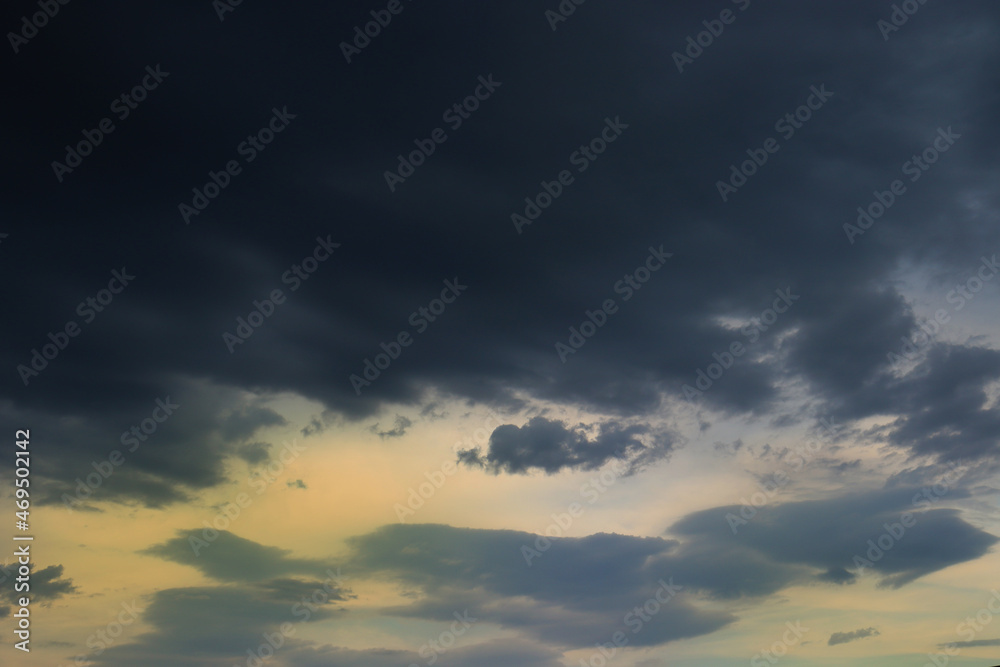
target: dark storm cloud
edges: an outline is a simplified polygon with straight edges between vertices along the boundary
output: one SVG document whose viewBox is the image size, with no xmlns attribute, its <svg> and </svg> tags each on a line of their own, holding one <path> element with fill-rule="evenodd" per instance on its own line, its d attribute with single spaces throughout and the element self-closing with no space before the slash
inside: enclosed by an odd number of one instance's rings
<svg viewBox="0 0 1000 667">
<path fill-rule="evenodd" d="M 832 3 L 756 2 L 680 75 L 670 55 L 712 15 L 703 2 L 585 3 L 553 33 L 538 2 L 412 4 L 349 65 L 338 46 L 373 9 L 371 2 L 242 3 L 221 22 L 208 1 L 150 4 L 70 3 L 11 60 L 8 84 L 22 103 L 6 105 L 8 171 L 2 261 L 8 326 L 0 328 L 0 420 L 34 430 L 38 502 L 62 503 L 122 444 L 122 434 L 151 416 L 155 400 L 169 396 L 182 406 L 85 497 L 80 511 L 113 501 L 159 508 L 225 482 L 233 466 L 261 460 L 263 430 L 291 426 L 268 401 L 291 392 L 321 403 L 322 417 L 294 426 L 310 437 L 340 418 L 374 421 L 407 408 L 431 419 L 433 401 L 452 399 L 528 412 L 547 402 L 595 415 L 591 430 L 549 420 L 498 429 L 487 451 L 467 451 L 466 461 L 513 473 L 599 467 L 623 446 L 633 464 L 664 456 L 678 439 L 655 440 L 683 389 L 737 341 L 748 349 L 699 399 L 704 427 L 717 415 L 782 417 L 788 399 L 807 402 L 855 428 L 875 416 L 889 421 L 864 433 L 868 441 L 940 460 L 996 465 L 1000 420 L 990 398 L 1000 359 L 980 338 L 930 347 L 907 374 L 892 369 L 886 355 L 915 333 L 918 317 L 897 282 L 899 267 L 912 267 L 947 292 L 983 254 L 1000 249 L 997 213 L 998 16 L 995 2 L 929 3 L 887 42 L 875 26 L 888 7 L 860 0 Z M 607 640 L 627 609 L 648 599 L 659 577 L 672 574 L 686 587 L 637 638 L 645 646 L 713 632 L 736 617 L 698 607 L 698 595 L 720 601 L 767 596 L 798 582 L 846 585 L 860 577 L 851 561 L 911 506 L 919 487 L 902 474 L 886 491 L 768 507 L 733 536 L 720 506 L 674 524 L 672 540 L 609 535 L 559 539 L 528 569 L 519 549 L 533 534 L 397 525 L 354 540 L 358 571 L 393 577 L 424 597 L 393 615 L 443 620 L 463 604 L 526 636 L 576 648 Z M 195 560 L 184 533 L 147 552 L 243 587 L 169 589 L 155 593 L 146 618 L 154 631 L 98 657 L 104 664 L 228 667 L 287 616 L 305 578 L 321 577 L 324 564 L 224 533 Z M 949 509 L 920 508 L 915 526 L 869 569 L 883 585 L 895 586 L 985 554 L 997 540 Z M 160 64 L 170 76 L 59 184 L 50 165 L 109 114 L 109 103 Z M 950 126 L 962 137 L 862 235 L 849 242 L 842 227 L 901 175 L 901 165 Z M 812 86 L 826 86 L 835 95 L 723 204 L 715 184 L 777 132 L 773 123 L 805 101 Z M 178 212 L 273 115 L 285 106 L 296 118 L 187 226 Z M 440 665 L 558 665 L 548 648 L 506 639 L 505 644 L 455 648 Z M 333 662 L 372 667 L 416 661 L 413 651 L 352 651 L 289 640 L 283 658 L 302 667 Z M 437 127 L 447 127 L 447 140 L 393 193 L 383 175 Z M 566 168 L 576 179 L 519 236 L 509 219 Z M 564 365 L 553 348 L 611 297 L 619 308 Z M 502 83 L 458 129 L 447 126 L 441 112 L 473 92 L 481 75 Z M 576 172 L 569 156 L 601 132 L 608 118 L 629 126 L 584 172 Z M 674 257 L 626 301 L 614 288 L 662 244 Z M 82 329 L 25 385 L 18 370 L 72 321 Z M 439 297 L 445 279 L 466 283 L 470 290 L 421 330 L 411 317 Z M 403 333 L 414 339 L 359 393 L 349 381 Z M 752 343 L 742 329 L 767 312 L 779 288 L 802 296 Z M 80 310 L 125 268 L 137 277 L 102 310 Z M 293 278 L 322 240 L 342 245 L 306 279 Z M 263 312 L 246 341 L 228 350 L 222 334 L 242 331 Z M 8 8 L 5 25 L 16 26 L 34 2 Z M 50 567 L 52 595 L 71 592 Z M 403 437 L 407 427 L 394 424 L 378 432 Z M 974 301 L 966 312 L 993 317 Z M 285 302 L 264 303 L 279 288 Z"/>
<path fill-rule="evenodd" d="M 991 408 L 986 386 L 995 381 L 1000 370 L 1000 352 L 982 348 L 939 345 L 931 349 L 925 362 L 914 371 L 924 376 L 924 382 L 906 383 L 895 396 L 905 415 L 889 433 L 890 442 L 909 446 L 918 453 L 937 454 L 944 460 L 995 458 L 1000 446 L 1000 412 Z"/>
<path fill-rule="evenodd" d="M 801 332 L 793 340 L 793 348 L 789 361 L 791 367 L 798 368 L 814 383 L 836 396 L 860 388 L 881 369 L 888 366 L 887 352 L 898 347 L 900 338 L 907 336 L 916 326 L 912 313 L 900 295 L 886 291 L 875 292 L 866 286 L 850 286 L 830 285 L 829 290 L 837 292 L 822 299 L 823 307 L 808 311 L 800 322 Z M 854 294 L 845 293 L 849 288 Z"/>
<path fill-rule="evenodd" d="M 1000 450 L 1000 413 L 991 408 L 987 387 L 1000 377 L 1000 352 L 981 347 L 940 343 L 931 345 L 909 372 L 901 376 L 894 373 L 887 358 L 888 352 L 899 352 L 901 336 L 894 341 L 884 340 L 883 366 L 839 391 L 824 390 L 830 403 L 830 413 L 839 418 L 854 420 L 877 415 L 898 414 L 896 419 L 867 433 L 867 437 L 907 448 L 917 454 L 931 455 L 940 460 L 991 460 Z"/>
<path fill-rule="evenodd" d="M 707 16 L 704 3 L 587 4 L 553 32 L 538 4 L 406 6 L 406 10 L 348 66 L 338 46 L 371 9 L 368 3 L 241 6 L 221 23 L 209 3 L 180 3 L 156 9 L 97 2 L 88 13 L 67 8 L 15 57 L 11 85 L 33 101 L 8 109 L 12 138 L 9 219 L 16 222 L 2 246 L 13 326 L 0 332 L 5 374 L 0 412 L 9 422 L 31 423 L 58 454 L 44 474 L 56 499 L 117 441 L 116 433 L 144 417 L 143 404 L 186 383 L 250 391 L 235 403 L 206 400 L 201 419 L 158 437 L 101 488 L 103 497 L 161 506 L 225 479 L 223 463 L 250 428 L 282 423 L 254 410 L 255 401 L 288 390 L 321 402 L 332 414 L 358 419 L 401 404 L 423 409 L 433 395 L 520 409 L 541 399 L 615 418 L 660 418 L 688 384 L 735 341 L 749 342 L 739 329 L 770 307 L 774 290 L 790 288 L 802 297 L 704 394 L 703 406 L 725 414 L 778 411 L 790 381 L 803 381 L 808 397 L 842 407 L 845 418 L 861 418 L 866 395 L 902 420 L 891 443 L 949 457 L 990 457 L 997 432 L 993 418 L 957 404 L 923 413 L 936 390 L 916 376 L 886 396 L 870 388 L 889 385 L 884 355 L 915 328 L 914 315 L 889 278 L 907 262 L 951 276 L 1000 243 L 996 225 L 983 223 L 997 208 L 995 101 L 996 9 L 985 1 L 926 7 L 887 43 L 876 27 L 882 9 L 857 0 L 817 8 L 788 0 L 752 6 L 681 75 L 671 57 Z M 862 236 L 849 243 L 842 228 L 900 173 L 901 164 L 950 125 L 963 137 Z M 170 75 L 60 184 L 50 165 L 109 113 L 109 103 L 159 63 Z M 176 209 L 238 153 L 236 147 L 285 105 L 296 118 L 187 226 Z M 776 132 L 774 124 L 822 85 L 835 94 L 723 204 L 714 184 Z M 509 219 L 563 169 L 572 169 L 575 181 L 519 236 Z M 383 174 L 439 126 L 449 138 L 393 193 Z M 553 348 L 609 297 L 620 307 L 565 365 Z M 954 362 L 955 397 L 1000 376 L 994 365 L 962 366 L 960 357 L 990 354 L 969 343 L 932 366 Z M 83 329 L 26 387 L 16 371 L 72 319 Z M 584 172 L 576 172 L 569 156 L 600 133 L 609 117 L 629 126 Z M 137 277 L 89 322 L 76 309 L 124 265 Z M 359 396 L 348 380 L 402 333 L 414 338 Z M 470 290 L 420 332 L 409 318 L 440 295 L 442 281 L 456 277 Z M 614 288 L 662 244 L 675 256 L 626 301 Z M 474 92 L 480 75 L 501 83 L 460 128 L 449 127 L 441 112 Z M 284 280 L 317 247 L 317 237 L 342 245 L 306 279 Z M 231 354 L 221 338 L 261 307 L 268 315 Z M 257 307 L 275 288 L 285 291 L 284 304 Z M 542 450 L 510 463 L 517 467 L 546 459 Z"/>
<path fill-rule="evenodd" d="M 674 445 L 666 434 L 652 434 L 649 427 L 642 425 L 627 425 L 610 421 L 601 423 L 590 429 L 582 424 L 570 427 L 563 422 L 534 416 L 528 423 L 520 427 L 508 424 L 497 427 L 490 436 L 488 450 L 484 455 L 478 447 L 458 452 L 459 461 L 471 466 L 479 466 L 495 473 L 523 474 L 537 468 L 551 474 L 564 469 L 594 470 L 613 460 L 649 463 L 668 455 Z M 649 436 L 653 444 L 646 445 L 638 436 Z M 596 431 L 592 436 L 588 431 Z"/>
<path fill-rule="evenodd" d="M 267 407 L 249 406 L 233 412 L 223 422 L 221 432 L 223 437 L 229 440 L 244 440 L 250 437 L 260 429 L 271 426 L 283 426 L 288 422 L 280 415 Z"/>
<path fill-rule="evenodd" d="M 855 583 L 855 575 L 843 568 L 832 568 L 817 576 L 820 581 L 843 585 Z"/>
<path fill-rule="evenodd" d="M 834 632 L 830 637 L 828 641 L 829 646 L 846 643 L 860 639 L 880 635 L 880 632 L 874 628 L 871 627 L 847 632 Z"/>
<path fill-rule="evenodd" d="M 82 406 L 64 414 L 31 410 L 29 418 L 39 426 L 33 429 L 33 436 L 45 441 L 47 446 L 67 449 L 59 455 L 45 458 L 38 502 L 69 505 L 76 509 L 86 509 L 102 501 L 139 502 L 149 507 L 159 507 L 189 498 L 190 492 L 217 484 L 225 479 L 225 460 L 235 455 L 245 460 L 259 458 L 261 442 L 245 442 L 267 427 L 282 424 L 284 419 L 266 407 L 258 405 L 260 399 L 248 399 L 243 391 L 195 382 L 167 382 L 168 391 L 157 393 L 154 384 L 144 385 L 121 404 L 111 404 L 99 411 L 90 411 Z M 163 421 L 156 420 L 166 415 L 159 403 L 177 405 Z M 118 452 L 122 462 L 114 464 L 113 452 Z"/>
</svg>

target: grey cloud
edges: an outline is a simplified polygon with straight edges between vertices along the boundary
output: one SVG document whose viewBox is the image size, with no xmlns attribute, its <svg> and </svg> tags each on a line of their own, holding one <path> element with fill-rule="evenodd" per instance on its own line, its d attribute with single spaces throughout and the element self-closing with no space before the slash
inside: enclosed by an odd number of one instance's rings
<svg viewBox="0 0 1000 667">
<path fill-rule="evenodd" d="M 964 521 L 956 509 L 933 509 L 933 504 L 921 495 L 922 489 L 914 487 L 898 487 L 879 491 L 855 492 L 823 500 L 788 502 L 758 509 L 756 515 L 746 520 L 740 518 L 740 506 L 719 507 L 694 513 L 675 523 L 668 531 L 673 535 L 687 538 L 707 549 L 732 550 L 748 549 L 772 562 L 799 568 L 816 568 L 819 580 L 845 584 L 874 572 L 882 585 L 897 588 L 921 577 L 952 565 L 976 559 L 988 553 L 998 538 Z M 875 550 L 869 558 L 870 541 L 876 542 L 888 531 L 887 524 L 897 533 L 904 514 L 912 514 L 912 526 L 904 529 L 900 538 L 891 538 L 891 547 L 881 555 Z M 968 491 L 961 488 L 949 488 L 948 500 L 968 497 Z M 731 524 L 737 529 L 734 536 Z"/>
<path fill-rule="evenodd" d="M 871 627 L 847 632 L 836 632 L 831 635 L 827 644 L 830 646 L 846 643 L 869 637 L 876 636 L 881 634 L 877 629 Z"/>
<path fill-rule="evenodd" d="M 239 447 L 236 452 L 239 457 L 251 465 L 255 465 L 268 460 L 270 455 L 269 451 L 272 445 L 268 443 L 258 442 L 253 442 Z"/>
<path fill-rule="evenodd" d="M 378 435 L 381 439 L 398 438 L 406 434 L 406 430 L 414 423 L 409 418 L 400 415 L 396 415 L 393 424 L 393 428 L 386 430 L 379 430 L 379 424 L 377 423 L 371 426 L 369 430 Z"/>
<path fill-rule="evenodd" d="M 165 589 L 152 594 L 147 601 L 139 605 L 143 622 L 153 629 L 131 640 L 113 645 L 101 653 L 88 655 L 96 664 L 118 666 L 142 664 L 151 667 L 171 667 L 181 664 L 195 664 L 210 667 L 231 667 L 235 660 L 247 660 L 248 650 L 255 652 L 265 643 L 264 633 L 282 639 L 279 630 L 284 622 L 292 626 L 293 633 L 282 640 L 282 653 L 301 645 L 298 638 L 302 623 L 334 618 L 337 612 L 330 607 L 335 603 L 317 600 L 311 609 L 301 604 L 301 594 L 311 594 L 322 587 L 322 582 L 300 582 L 293 586 L 279 580 L 263 587 L 194 587 Z"/>
<path fill-rule="evenodd" d="M 541 645 L 514 639 L 505 639 L 484 642 L 469 646 L 458 646 L 438 656 L 435 663 L 441 667 L 507 667 L 514 664 L 523 667 L 561 667 L 562 663 L 557 652 Z M 419 664 L 427 659 L 415 651 L 377 649 L 362 651 L 330 646 L 307 646 L 294 651 L 289 657 L 289 667 L 327 667 L 332 664 L 341 667 L 396 667 L 409 664 Z"/>
<path fill-rule="evenodd" d="M 678 544 L 669 540 L 601 534 L 580 538 L 553 538 L 549 549 L 527 565 L 522 547 L 534 548 L 537 536 L 513 531 L 459 529 L 436 525 L 387 526 L 371 534 L 351 539 L 355 553 L 348 567 L 396 580 L 405 588 L 420 590 L 420 599 L 410 605 L 383 609 L 383 613 L 406 617 L 447 620 L 455 610 L 468 609 L 482 620 L 520 631 L 540 641 L 570 647 L 587 646 L 625 627 L 624 620 L 629 611 L 654 596 L 661 580 L 673 576 L 672 563 L 655 563 L 658 555 L 670 553 Z M 684 637 L 693 637 L 714 631 L 736 620 L 731 614 L 704 610 L 683 590 L 631 639 L 633 645 L 657 645 Z M 686 585 L 681 577 L 674 577 L 674 584 Z"/>
<path fill-rule="evenodd" d="M 331 564 L 316 560 L 291 558 L 289 550 L 262 545 L 224 530 L 219 532 L 215 540 L 208 541 L 202 530 L 179 531 L 177 536 L 166 542 L 145 549 L 141 553 L 177 563 L 192 566 L 211 578 L 225 582 L 258 582 L 290 574 L 324 576 Z"/>
<path fill-rule="evenodd" d="M 976 640 L 966 641 L 961 641 L 944 644 L 938 644 L 939 648 L 951 647 L 958 648 L 966 648 L 989 647 L 1000 646 L 1000 638 L 995 639 Z"/>
<path fill-rule="evenodd" d="M 929 455 L 940 461 L 988 461 L 1000 448 L 1000 414 L 990 408 L 987 387 L 1000 377 L 1000 351 L 976 346 L 938 343 L 928 347 L 919 362 L 906 375 L 898 376 L 890 369 L 887 359 L 880 370 L 874 368 L 864 381 L 844 392 L 828 393 L 830 413 L 841 419 L 856 420 L 878 415 L 897 415 L 896 419 L 884 426 L 866 433 L 867 438 L 889 443 L 920 455 Z M 886 344 L 882 355 L 898 350 L 902 343 L 897 339 Z"/>
<path fill-rule="evenodd" d="M 38 569 L 35 564 L 31 563 L 30 599 L 34 602 L 45 604 L 61 598 L 66 595 L 78 592 L 78 588 L 73 583 L 73 579 L 63 579 L 64 565 L 53 565 Z M 18 592 L 15 588 L 18 567 L 16 563 L 3 567 L 0 581 L 0 599 L 16 605 L 19 598 L 24 596 L 24 592 Z"/>
</svg>

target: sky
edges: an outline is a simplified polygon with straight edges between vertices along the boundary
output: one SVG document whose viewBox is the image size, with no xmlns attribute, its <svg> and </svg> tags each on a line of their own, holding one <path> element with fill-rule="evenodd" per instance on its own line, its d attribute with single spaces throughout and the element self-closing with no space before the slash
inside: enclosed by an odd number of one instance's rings
<svg viewBox="0 0 1000 667">
<path fill-rule="evenodd" d="M 201 0 L 161 4 L 19 0 L 5 5 L 5 176 L 0 254 L 5 290 L 0 409 L 4 432 L 0 493 L 9 538 L 30 536 L 30 603 L 21 603 L 15 539 L 0 552 L 0 664 L 36 667 L 487 667 L 984 666 L 1000 661 L 1000 299 L 999 8 L 987 0 L 811 1 L 417 3 L 410 0 L 286 4 Z M 18 500 L 28 500 L 27 528 L 16 528 Z"/>
</svg>

